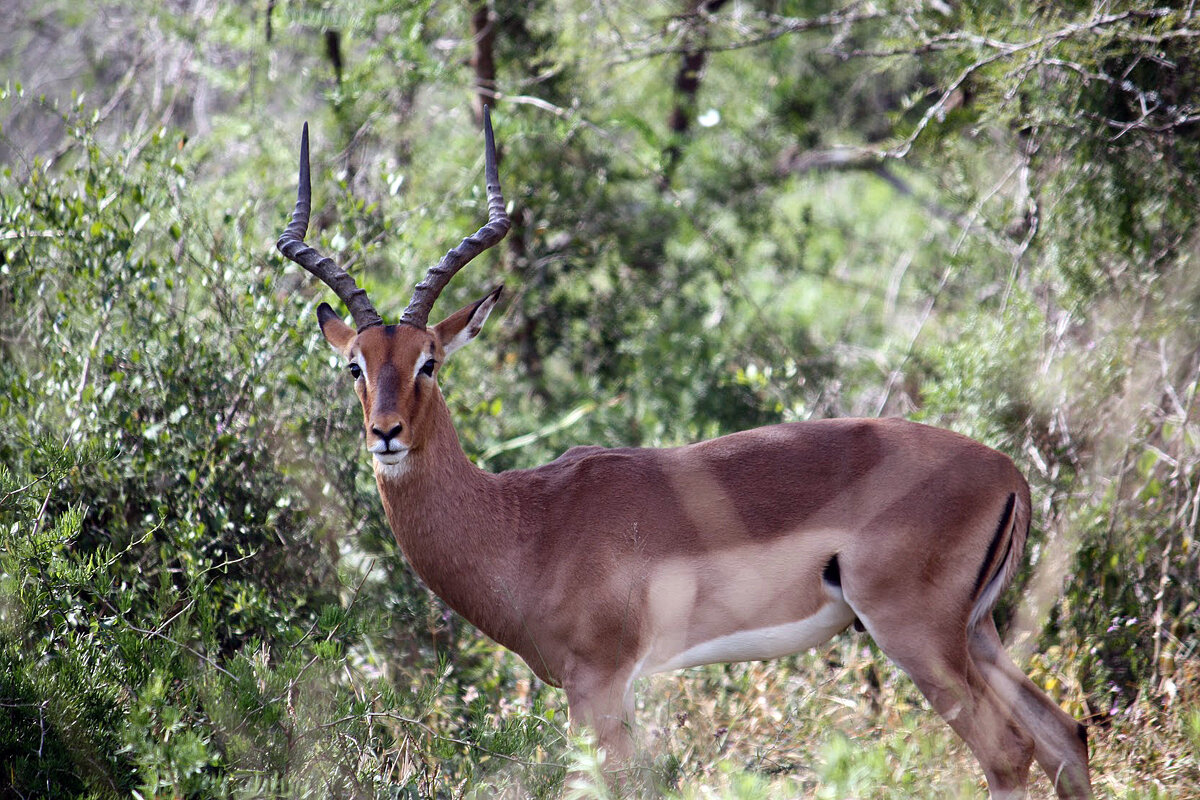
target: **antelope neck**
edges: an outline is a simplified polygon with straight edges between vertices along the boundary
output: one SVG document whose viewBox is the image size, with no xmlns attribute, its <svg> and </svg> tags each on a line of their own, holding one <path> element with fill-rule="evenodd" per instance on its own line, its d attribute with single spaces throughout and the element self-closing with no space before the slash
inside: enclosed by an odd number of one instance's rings
<svg viewBox="0 0 1200 800">
<path fill-rule="evenodd" d="M 514 529 L 515 499 L 505 496 L 497 477 L 476 467 L 464 454 L 444 403 L 440 401 L 429 422 L 431 429 L 422 446 L 410 452 L 399 469 L 377 468 L 376 476 L 384 509 L 397 541 L 413 569 L 433 592 L 478 628 L 509 647 L 519 627 L 512 599 L 516 592 L 513 553 L 508 534 Z"/>
</svg>

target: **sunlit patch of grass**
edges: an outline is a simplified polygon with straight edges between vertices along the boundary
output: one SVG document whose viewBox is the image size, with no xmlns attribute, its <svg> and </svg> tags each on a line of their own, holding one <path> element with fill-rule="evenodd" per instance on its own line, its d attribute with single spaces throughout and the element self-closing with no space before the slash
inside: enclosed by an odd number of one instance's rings
<svg viewBox="0 0 1200 800">
<path fill-rule="evenodd" d="M 647 680 L 638 695 L 643 781 L 629 797 L 657 795 L 684 800 L 711 798 L 944 798 L 979 800 L 988 797 L 983 773 L 973 755 L 926 703 L 911 681 L 861 638 L 847 637 L 823 650 L 775 662 L 712 666 Z M 1179 671 L 1172 700 L 1147 698 L 1125 711 L 1107 727 L 1092 728 L 1090 736 L 1093 779 L 1098 798 L 1200 798 L 1200 668 Z M 1050 781 L 1035 764 L 1030 774 L 1029 797 L 1034 800 L 1056 797 Z"/>
<path fill-rule="evenodd" d="M 910 796 L 984 797 L 982 775 L 972 756 L 928 706 L 911 682 L 877 653 L 863 637 L 846 637 L 824 649 L 782 661 L 712 666 L 650 680 L 641 695 L 642 734 L 664 791 L 680 797 L 691 797 L 702 788 L 735 797 L 747 785 L 767 787 L 757 797 L 894 797 L 899 790 Z M 747 784 L 740 775 L 754 776 Z"/>
<path fill-rule="evenodd" d="M 968 749 L 932 710 L 909 679 L 889 662 L 863 637 L 845 636 L 822 650 L 774 662 L 716 665 L 647 679 L 638 686 L 637 756 L 630 765 L 614 765 L 583 736 L 566 732 L 561 693 L 544 687 L 530 694 L 529 703 L 515 704 L 473 699 L 470 731 L 458 733 L 482 749 L 454 756 L 471 764 L 470 772 L 460 774 L 457 793 L 471 798 L 555 798 L 613 800 L 662 797 L 671 800 L 721 800 L 803 798 L 814 800 L 891 800 L 896 797 L 983 800 L 988 796 L 982 770 Z M 1200 799 L 1200 662 L 1188 662 L 1175 672 L 1169 693 L 1142 699 L 1114 716 L 1108 724 L 1089 729 L 1096 798 Z M 1050 781 L 1034 765 L 1029 790 L 1031 800 L 1055 798 Z M 522 669 L 506 659 L 504 669 Z M 463 740 L 447 745 L 461 751 Z"/>
<path fill-rule="evenodd" d="M 1142 695 L 1135 703 L 1116 714 L 1104 728 L 1092 728 L 1090 741 L 1091 747 L 1093 781 L 1098 797 L 1199 800 L 1200 796 L 1200 658 L 1179 664 L 1173 676 L 1162 678 L 1159 693 Z"/>
</svg>

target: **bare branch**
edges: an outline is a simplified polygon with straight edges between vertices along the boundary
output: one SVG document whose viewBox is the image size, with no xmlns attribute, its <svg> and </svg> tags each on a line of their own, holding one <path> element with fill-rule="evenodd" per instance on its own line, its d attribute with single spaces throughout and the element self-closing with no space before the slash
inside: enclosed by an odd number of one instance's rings
<svg viewBox="0 0 1200 800">
<path fill-rule="evenodd" d="M 668 118 L 668 125 L 672 138 L 663 155 L 663 170 L 659 180 L 660 188 L 664 190 L 670 186 L 672 176 L 682 156 L 682 143 L 690 128 L 695 111 L 696 102 L 709 53 L 709 31 L 712 14 L 724 4 L 725 0 L 687 0 L 689 7 L 689 26 L 685 37 L 687 43 L 681 53 L 678 67 L 674 79 L 675 101 Z"/>
<path fill-rule="evenodd" d="M 471 16 L 471 31 L 474 44 L 471 59 L 471 65 L 474 73 L 476 94 L 475 103 L 475 115 L 478 123 L 482 125 L 484 113 L 489 97 L 494 98 L 496 86 L 496 68 L 494 54 L 494 45 L 496 33 L 496 21 L 492 15 L 489 3 L 484 0 L 476 6 Z"/>
<path fill-rule="evenodd" d="M 757 30 L 743 24 L 738 31 L 739 37 L 729 41 L 712 43 L 706 46 L 707 52 L 724 52 L 755 47 L 775 40 L 787 35 L 822 29 L 846 26 L 887 17 L 888 13 L 864 3 L 854 3 L 844 8 L 812 18 L 794 18 L 766 15 L 761 16 L 768 24 Z M 672 47 L 656 47 L 627 53 L 622 57 L 614 60 L 609 64 L 617 65 L 664 56 L 686 54 L 690 50 L 686 44 Z M 857 10 L 866 4 L 866 10 Z M 711 15 L 703 14 L 707 18 L 714 19 Z"/>
</svg>

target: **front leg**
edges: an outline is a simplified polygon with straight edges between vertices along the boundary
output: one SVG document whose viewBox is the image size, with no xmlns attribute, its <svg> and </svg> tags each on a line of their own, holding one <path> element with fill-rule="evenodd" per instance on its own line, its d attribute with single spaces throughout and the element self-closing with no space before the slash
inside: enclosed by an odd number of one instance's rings
<svg viewBox="0 0 1200 800">
<path fill-rule="evenodd" d="M 624 765 L 633 754 L 633 698 L 631 670 L 622 670 L 616 673 L 582 668 L 576 671 L 571 680 L 563 682 L 568 701 L 570 726 L 573 731 L 587 730 L 594 736 L 597 747 L 605 750 L 609 767 Z"/>
</svg>

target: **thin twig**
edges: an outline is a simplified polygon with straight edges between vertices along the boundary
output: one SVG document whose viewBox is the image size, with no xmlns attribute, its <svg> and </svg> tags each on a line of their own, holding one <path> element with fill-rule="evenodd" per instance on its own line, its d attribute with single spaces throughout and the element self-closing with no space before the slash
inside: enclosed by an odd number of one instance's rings
<svg viewBox="0 0 1200 800">
<path fill-rule="evenodd" d="M 842 9 L 812 18 L 793 18 L 773 17 L 769 19 L 774 27 L 753 32 L 745 38 L 722 43 L 706 44 L 704 48 L 706 52 L 725 52 L 755 47 L 778 39 L 786 35 L 876 20 L 888 17 L 888 12 L 874 8 L 855 14 L 857 3 Z M 636 61 L 689 53 L 689 47 L 685 44 L 679 46 L 650 48 L 640 52 L 627 52 L 624 56 L 610 61 L 607 66 L 618 66 Z"/>
<path fill-rule="evenodd" d="M 352 715 L 317 725 L 308 731 L 302 732 L 300 736 L 310 735 L 316 731 L 360 720 L 372 721 L 377 718 L 388 719 L 420 728 L 436 739 L 472 749 L 494 757 L 525 766 L 532 767 L 560 769 L 568 769 L 567 765 L 545 761 L 531 761 L 492 750 L 477 743 L 440 733 L 426 723 L 391 711 L 368 711 L 361 715 Z"/>
<path fill-rule="evenodd" d="M 110 298 L 109 302 L 105 303 L 103 315 L 87 347 L 76 392 L 72 400 L 71 407 L 74 410 L 82 400 L 88 381 L 90 368 L 94 352 L 98 345 L 100 339 L 106 331 L 111 317 L 113 306 Z M 78 432 L 81 437 L 83 432 Z"/>
<path fill-rule="evenodd" d="M 186 650 L 217 671 L 236 682 L 238 678 L 219 664 L 215 660 L 191 647 L 176 640 L 156 630 L 148 630 L 139 628 L 121 617 L 117 617 L 132 631 L 148 636 L 159 638 L 175 646 Z"/>
</svg>

